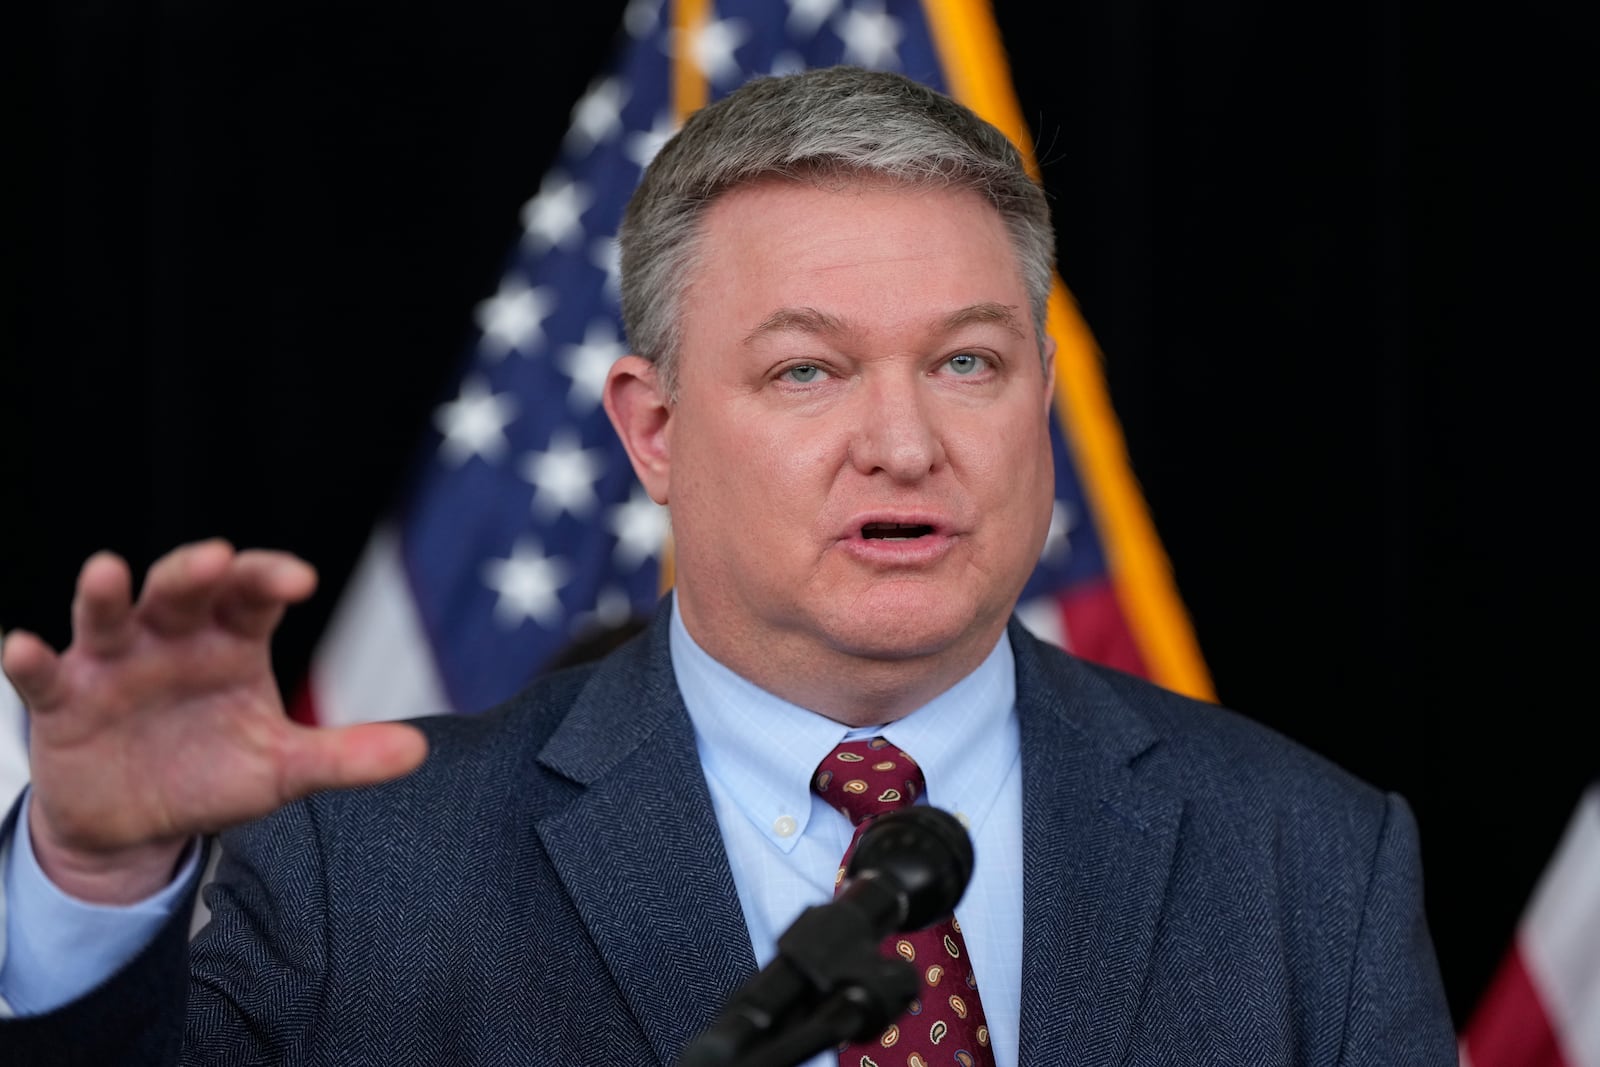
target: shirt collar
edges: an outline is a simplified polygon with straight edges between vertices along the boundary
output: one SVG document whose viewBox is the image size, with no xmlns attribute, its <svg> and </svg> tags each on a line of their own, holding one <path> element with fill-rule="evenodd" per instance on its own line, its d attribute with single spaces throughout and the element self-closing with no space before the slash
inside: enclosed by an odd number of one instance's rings
<svg viewBox="0 0 1600 1067">
<path fill-rule="evenodd" d="M 805 832 L 812 809 L 810 779 L 818 764 L 842 740 L 881 735 L 917 760 L 927 779 L 926 802 L 955 813 L 972 827 L 981 826 L 1021 748 L 1015 712 L 1015 668 L 1009 637 L 1003 634 L 993 650 L 975 670 L 933 700 L 892 724 L 853 729 L 768 693 L 712 658 L 688 634 L 674 597 L 671 616 L 670 647 L 676 680 L 695 731 L 700 758 L 706 774 L 719 780 L 745 816 L 779 848 L 788 852 Z"/>
</svg>

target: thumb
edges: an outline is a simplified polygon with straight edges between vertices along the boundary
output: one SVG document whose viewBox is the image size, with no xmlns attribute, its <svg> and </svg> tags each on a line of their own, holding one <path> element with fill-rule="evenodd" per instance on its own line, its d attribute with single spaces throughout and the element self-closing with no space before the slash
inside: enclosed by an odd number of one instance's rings
<svg viewBox="0 0 1600 1067">
<path fill-rule="evenodd" d="M 370 723 L 339 728 L 298 727 L 286 747 L 282 778 L 285 802 L 297 799 L 317 790 L 373 785 L 399 777 L 416 769 L 427 755 L 427 741 L 419 729 L 396 723 Z"/>
</svg>

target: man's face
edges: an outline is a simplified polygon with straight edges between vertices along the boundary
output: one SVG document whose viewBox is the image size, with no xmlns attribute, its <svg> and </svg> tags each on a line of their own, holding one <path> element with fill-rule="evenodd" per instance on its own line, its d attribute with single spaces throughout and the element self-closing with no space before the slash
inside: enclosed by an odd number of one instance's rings
<svg viewBox="0 0 1600 1067">
<path fill-rule="evenodd" d="M 709 208 L 697 268 L 683 303 L 678 392 L 659 436 L 664 462 L 646 485 L 672 507 L 680 604 L 690 631 L 717 659 L 792 699 L 796 688 L 771 682 L 866 661 L 956 665 L 965 674 L 991 650 L 1042 548 L 1054 490 L 1048 424 L 1051 390 L 1032 327 L 1027 295 L 1004 224 L 993 208 L 971 191 L 918 190 L 875 181 L 830 187 L 770 181 L 735 189 Z"/>
</svg>

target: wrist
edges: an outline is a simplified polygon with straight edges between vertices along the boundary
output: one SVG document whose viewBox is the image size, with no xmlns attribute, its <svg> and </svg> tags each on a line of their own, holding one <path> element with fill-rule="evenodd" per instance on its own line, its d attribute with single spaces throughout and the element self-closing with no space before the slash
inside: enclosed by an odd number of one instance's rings
<svg viewBox="0 0 1600 1067">
<path fill-rule="evenodd" d="M 108 906 L 127 906 L 144 900 L 170 885 L 190 844 L 187 839 L 149 843 L 106 850 L 82 849 L 63 843 L 52 831 L 37 804 L 29 804 L 27 831 L 35 860 L 46 877 L 61 892 L 83 903 Z"/>
</svg>

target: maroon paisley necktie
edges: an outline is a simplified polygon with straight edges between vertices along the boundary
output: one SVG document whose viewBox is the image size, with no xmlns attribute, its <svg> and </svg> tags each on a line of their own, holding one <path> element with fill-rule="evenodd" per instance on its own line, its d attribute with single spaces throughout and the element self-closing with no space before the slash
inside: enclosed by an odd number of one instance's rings
<svg viewBox="0 0 1600 1067">
<path fill-rule="evenodd" d="M 902 958 L 916 967 L 922 989 L 907 1011 L 874 1040 L 840 1047 L 840 1067 L 943 1067 L 994 1067 L 990 1039 L 968 953 L 957 921 L 953 916 L 919 931 L 892 934 L 883 941 L 883 955 Z M 813 789 L 829 804 L 850 818 L 856 830 L 835 877 L 836 893 L 863 832 L 877 816 L 911 805 L 926 788 L 922 771 L 912 759 L 880 736 L 869 740 L 841 742 L 823 761 L 812 779 Z"/>
</svg>

